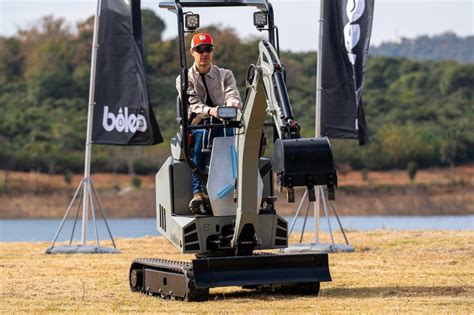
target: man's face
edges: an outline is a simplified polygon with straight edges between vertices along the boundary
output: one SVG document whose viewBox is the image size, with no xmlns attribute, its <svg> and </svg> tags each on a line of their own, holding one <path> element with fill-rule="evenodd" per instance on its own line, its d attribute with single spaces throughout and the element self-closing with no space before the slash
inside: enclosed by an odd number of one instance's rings
<svg viewBox="0 0 474 315">
<path fill-rule="evenodd" d="M 206 67 L 210 65 L 212 61 L 213 55 L 213 46 L 209 45 L 201 45 L 191 49 L 191 53 L 194 58 L 196 64 L 200 67 Z"/>
</svg>

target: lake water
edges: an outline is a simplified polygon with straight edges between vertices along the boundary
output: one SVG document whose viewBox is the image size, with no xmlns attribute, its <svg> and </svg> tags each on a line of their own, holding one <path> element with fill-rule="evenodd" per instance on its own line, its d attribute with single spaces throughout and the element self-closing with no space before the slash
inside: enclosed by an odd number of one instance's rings
<svg viewBox="0 0 474 315">
<path fill-rule="evenodd" d="M 353 229 L 361 231 L 379 229 L 410 230 L 426 229 L 451 230 L 474 230 L 474 215 L 467 215 L 463 216 L 346 216 L 340 217 L 344 229 Z M 13 220 L 0 220 L 0 242 L 52 241 L 61 221 L 57 219 L 17 219 Z M 121 237 L 134 238 L 146 236 L 157 236 L 155 218 L 127 218 L 125 219 L 108 219 L 107 221 L 114 237 Z M 73 224 L 73 220 L 67 220 L 57 241 L 64 241 L 70 238 Z M 99 220 L 97 224 L 100 239 L 108 239 L 107 230 L 103 221 Z M 299 217 L 295 225 L 294 232 L 302 230 L 304 218 Z M 328 225 L 326 219 L 321 216 L 321 231 L 328 232 Z M 81 226 L 79 221 L 75 231 L 75 240 L 79 240 L 81 233 Z M 339 228 L 335 217 L 330 217 L 331 225 L 334 231 Z M 306 225 L 306 231 L 312 231 L 313 224 L 311 216 Z M 95 239 L 94 231 L 91 224 L 89 228 L 89 239 Z M 294 217 L 286 217 L 290 225 Z"/>
</svg>

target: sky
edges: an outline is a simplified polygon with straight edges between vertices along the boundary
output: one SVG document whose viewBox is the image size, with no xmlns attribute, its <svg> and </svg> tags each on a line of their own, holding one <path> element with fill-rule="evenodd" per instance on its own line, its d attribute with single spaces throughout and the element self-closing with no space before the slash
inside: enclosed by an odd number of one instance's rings
<svg viewBox="0 0 474 315">
<path fill-rule="evenodd" d="M 462 36 L 474 35 L 474 0 L 375 0 L 375 10 L 371 43 L 376 46 L 383 42 L 396 40 L 402 37 L 412 38 L 422 35 L 435 35 L 450 31 Z M 96 12 L 96 0 L 0 0 L 0 36 L 11 36 L 19 29 L 29 28 L 37 23 L 41 17 L 48 15 L 65 18 L 73 27 L 76 21 L 82 21 Z M 275 24 L 279 27 L 280 37 L 280 45 L 283 50 L 306 51 L 317 50 L 318 39 L 319 0 L 272 0 L 275 13 Z M 218 24 L 236 29 L 240 37 L 244 38 L 260 34 L 253 26 L 252 18 L 253 8 L 235 8 L 229 9 L 215 8 L 213 9 L 192 9 L 201 15 L 201 25 Z M 142 0 L 142 8 L 150 8 L 165 21 L 167 27 L 164 33 L 164 39 L 174 38 L 177 34 L 176 15 L 166 10 L 158 8 L 159 0 Z"/>
</svg>

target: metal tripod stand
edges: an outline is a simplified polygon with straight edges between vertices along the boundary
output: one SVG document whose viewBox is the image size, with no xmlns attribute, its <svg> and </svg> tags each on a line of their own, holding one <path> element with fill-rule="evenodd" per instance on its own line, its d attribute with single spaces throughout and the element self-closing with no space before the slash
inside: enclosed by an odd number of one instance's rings
<svg viewBox="0 0 474 315">
<path fill-rule="evenodd" d="M 284 251 L 287 252 L 354 252 L 354 247 L 350 245 L 340 220 L 333 202 L 326 199 L 327 194 L 326 193 L 323 186 L 317 186 L 315 188 L 317 192 L 315 202 L 308 202 L 299 241 L 299 244 L 292 244 Z M 303 244 L 303 237 L 305 230 L 311 203 L 314 205 L 314 243 L 308 244 Z M 319 242 L 319 232 L 320 218 L 319 214 L 321 201 L 322 203 L 325 217 L 327 221 L 331 243 L 327 244 Z M 328 201 L 330 204 L 344 238 L 346 244 L 335 244 L 332 227 L 329 218 L 329 213 L 327 205 Z M 308 193 L 306 189 L 305 192 L 301 200 L 289 230 L 289 236 L 293 231 L 294 227 L 302 208 Z"/>
<path fill-rule="evenodd" d="M 93 183 L 92 178 L 88 177 L 84 177 L 80 182 L 62 220 L 60 225 L 50 246 L 45 252 L 49 254 L 56 253 L 119 253 L 108 224 L 98 195 Z M 78 199 L 74 221 L 68 245 L 54 246 L 61 232 L 65 222 L 68 217 L 76 199 Z M 94 200 L 97 204 L 99 210 L 108 232 L 113 248 L 101 247 L 100 245 L 96 220 L 96 209 L 94 206 Z M 82 236 L 80 245 L 74 245 L 72 244 L 77 223 L 81 204 L 83 205 L 82 224 Z M 88 220 L 89 210 L 92 217 L 93 225 L 95 233 L 95 245 L 87 245 L 87 238 Z"/>
</svg>

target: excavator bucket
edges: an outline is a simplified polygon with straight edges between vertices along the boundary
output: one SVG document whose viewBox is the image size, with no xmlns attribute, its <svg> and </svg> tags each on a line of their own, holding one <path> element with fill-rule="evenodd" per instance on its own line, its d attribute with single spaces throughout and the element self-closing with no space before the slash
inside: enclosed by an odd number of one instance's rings
<svg viewBox="0 0 474 315">
<path fill-rule="evenodd" d="M 272 164 L 274 171 L 283 175 L 283 187 L 289 187 L 306 186 L 311 183 L 314 185 L 327 185 L 336 184 L 336 171 L 330 145 L 327 138 L 302 138 L 300 139 L 292 139 L 284 140 L 278 139 L 275 143 L 272 158 Z"/>
<path fill-rule="evenodd" d="M 251 256 L 201 258 L 193 260 L 192 264 L 195 284 L 197 288 L 208 288 L 228 286 L 246 286 L 298 284 L 326 282 L 331 280 L 328 263 L 328 254 L 296 254 L 292 255 L 284 254 L 260 254 Z"/>
<path fill-rule="evenodd" d="M 337 175 L 330 144 L 328 138 L 301 138 L 299 139 L 287 139 L 283 140 L 279 139 L 276 141 L 272 156 L 272 167 L 278 176 L 279 182 L 279 186 L 286 188 L 289 192 L 293 193 L 294 187 L 302 187 L 306 186 L 310 191 L 314 192 L 314 186 L 327 186 L 330 199 L 334 199 L 334 190 L 337 185 Z M 314 201 L 312 197 L 310 192 L 310 200 Z"/>
</svg>

